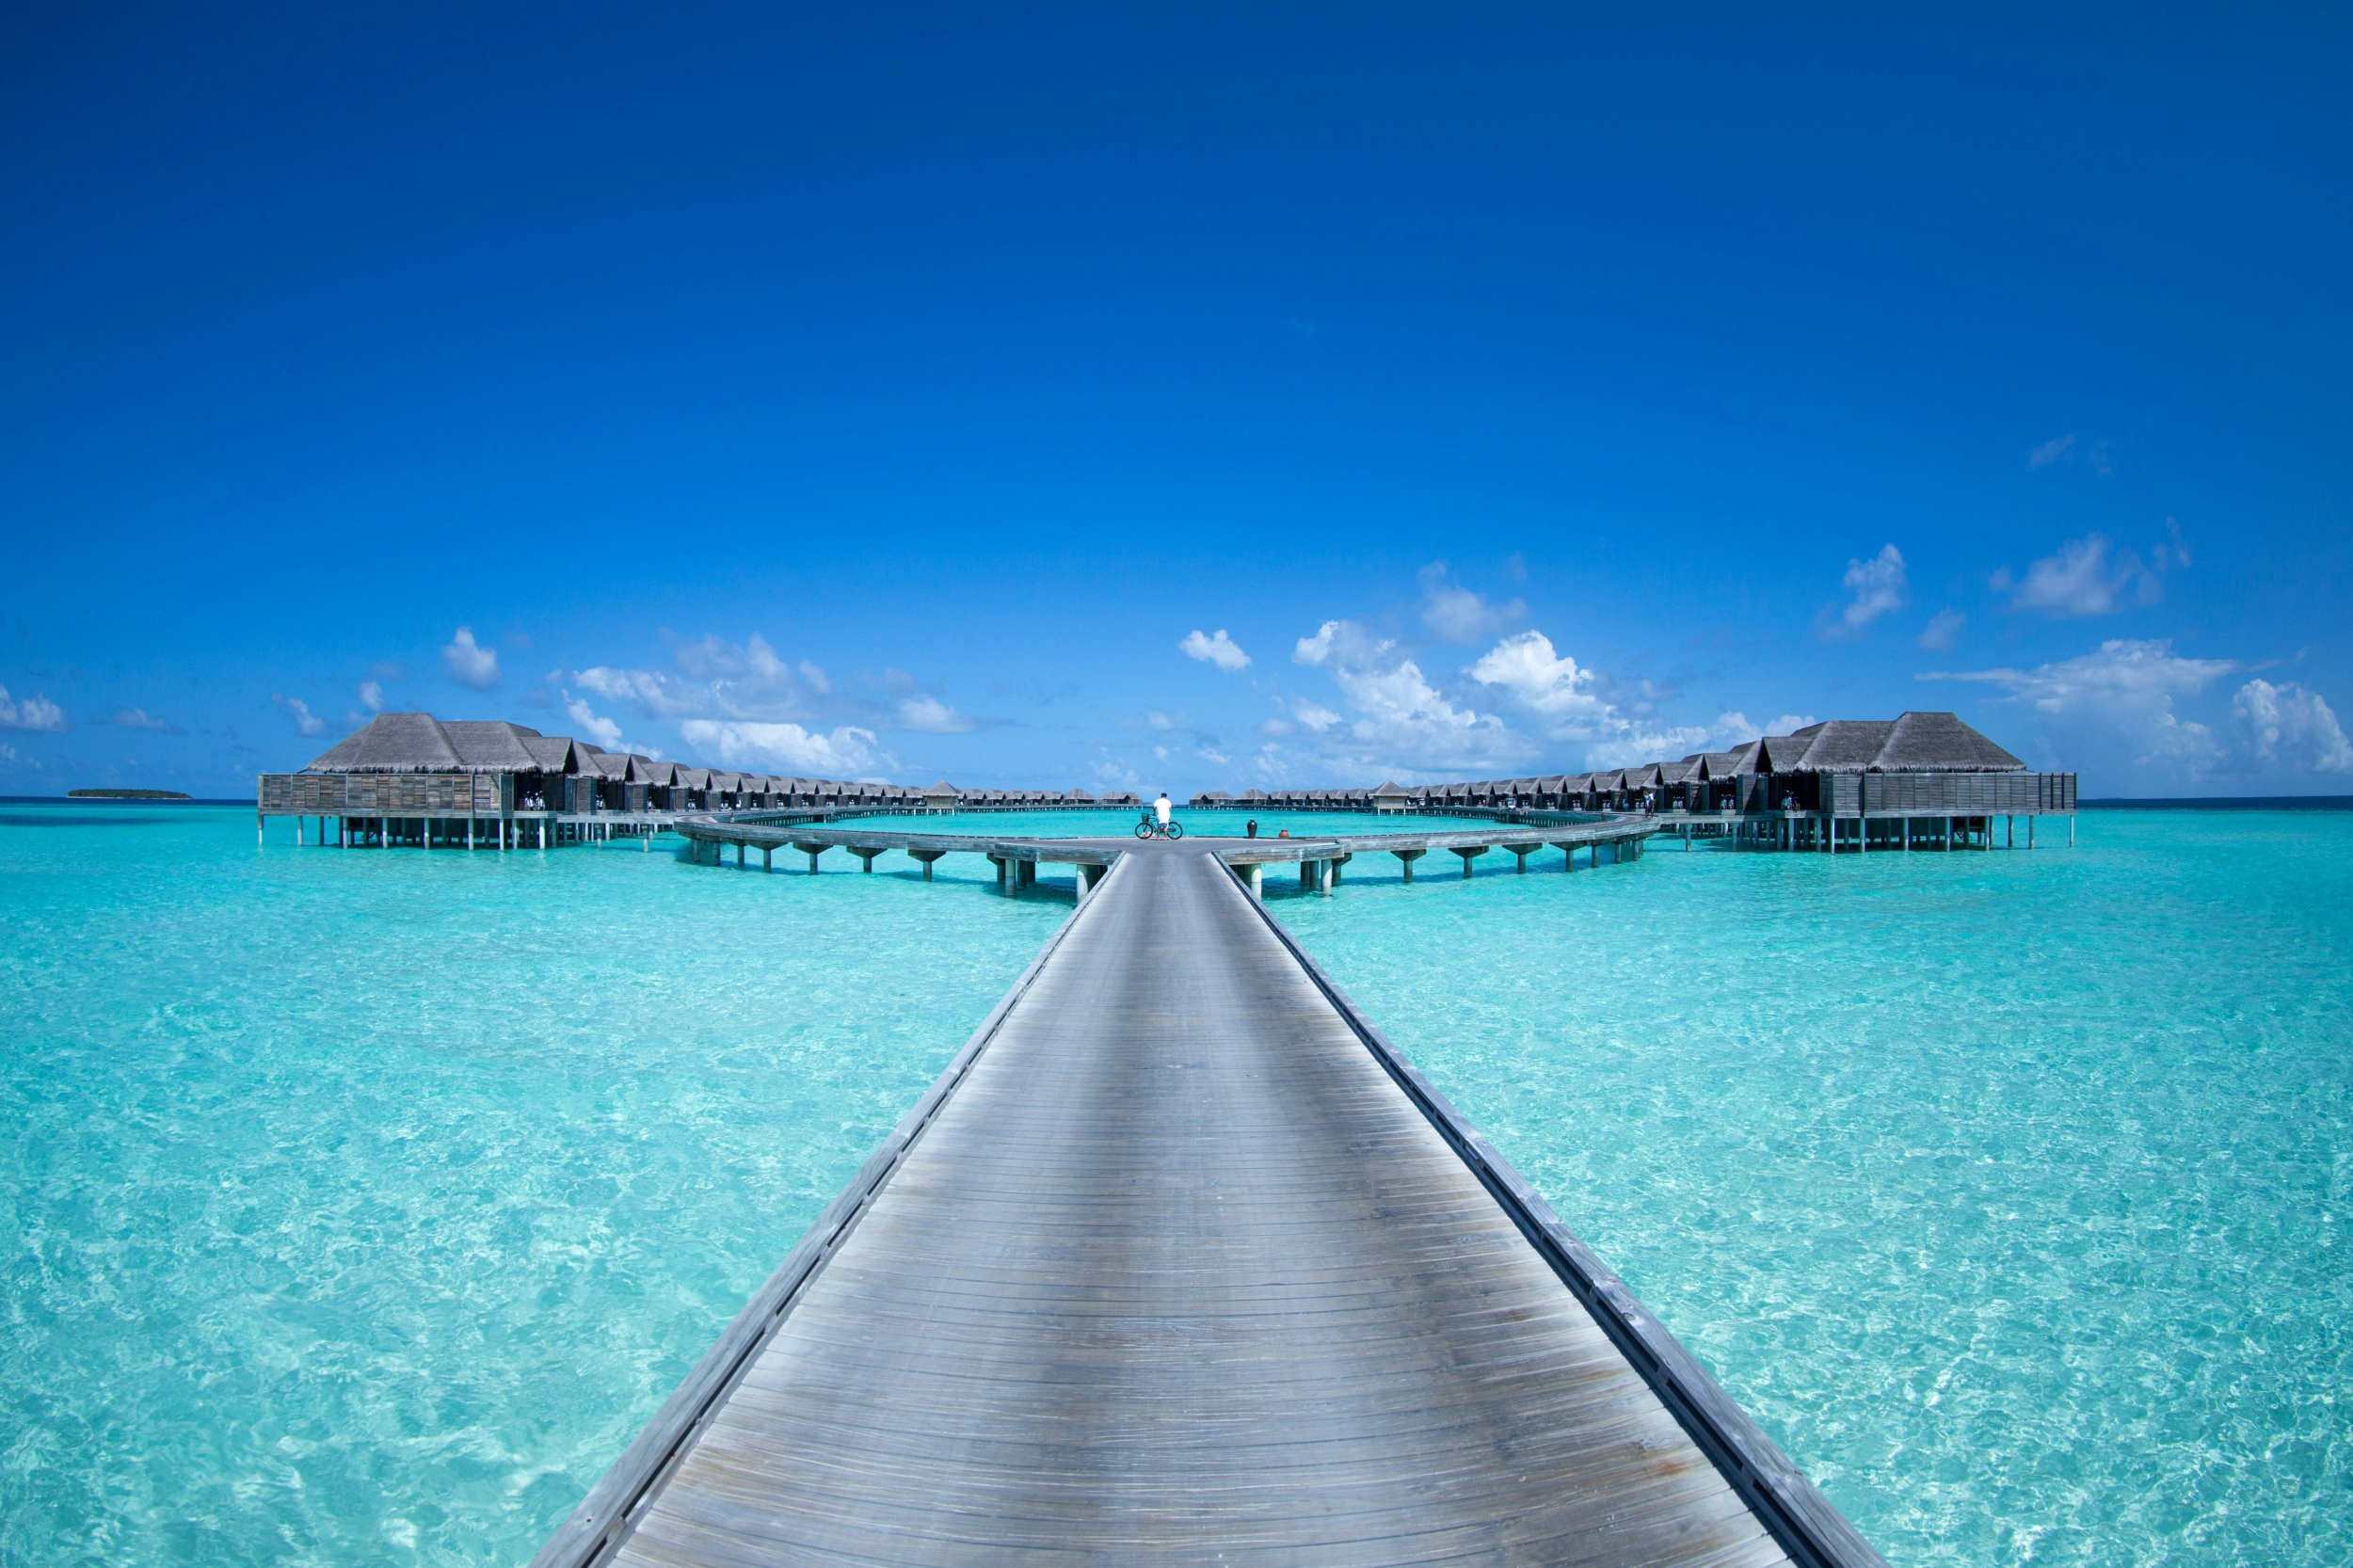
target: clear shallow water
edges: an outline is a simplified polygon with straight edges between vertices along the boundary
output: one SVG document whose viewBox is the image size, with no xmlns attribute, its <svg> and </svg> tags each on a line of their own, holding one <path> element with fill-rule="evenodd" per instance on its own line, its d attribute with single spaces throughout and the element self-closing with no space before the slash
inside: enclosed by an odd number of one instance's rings
<svg viewBox="0 0 2353 1568">
<path fill-rule="evenodd" d="M 0 1563 L 520 1563 L 573 1506 L 1068 912 L 1067 904 L 908 888 L 899 876 L 740 874 L 624 848 L 510 855 L 254 848 L 249 810 L 9 806 L 0 825 Z"/>
<path fill-rule="evenodd" d="M 915 872 L 760 877 L 621 848 L 532 855 L 254 849 L 247 811 L 8 806 L 0 827 L 0 1232 L 8 1272 L 0 1344 L 0 1562 L 519 1562 L 536 1547 L 1035 951 L 1068 903 L 995 898 L 979 858 L 939 861 L 949 890 L 910 888 Z M 1658 851 L 1629 866 L 1513 876 L 1504 855 L 1401 888 L 1390 856 L 1359 856 L 1333 900 L 1273 891 L 1275 908 L 1897 1562 L 2333 1563 L 2348 1557 L 2346 1190 L 2353 1185 L 2353 816 L 2088 815 L 2076 851 L 1857 859 Z M 1011 817 L 945 819 L 1004 833 Z"/>
<path fill-rule="evenodd" d="M 1477 880 L 1353 877 L 1335 899 L 1283 895 L 1272 907 L 1895 1562 L 2343 1564 L 2353 1551 L 2353 814 L 2087 813 L 2076 850 L 1855 858 L 1657 850 L 1632 865 L 1561 874 L 1557 852 L 1522 878 L 1493 855 Z"/>
<path fill-rule="evenodd" d="M 1179 807 L 1173 816 L 1189 837 L 1245 837 L 1245 824 L 1256 819 L 1260 837 L 1273 838 L 1287 830 L 1292 837 L 1326 837 L 1345 834 L 1490 829 L 1496 825 L 1487 820 L 1438 816 L 1303 811 L 1198 811 Z M 1130 808 L 1109 810 L 1001 811 L 959 812 L 936 816 L 898 816 L 860 819 L 882 830 L 1005 838 L 1129 837 L 1146 808 Z"/>
</svg>

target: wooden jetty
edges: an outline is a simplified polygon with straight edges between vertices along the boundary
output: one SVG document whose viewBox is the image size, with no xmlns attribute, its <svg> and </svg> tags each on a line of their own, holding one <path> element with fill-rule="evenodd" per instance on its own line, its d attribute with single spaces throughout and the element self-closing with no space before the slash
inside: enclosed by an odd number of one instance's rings
<svg viewBox="0 0 2353 1568">
<path fill-rule="evenodd" d="M 1032 1562 L 1803 1564 L 1870 1568 L 1882 1560 L 1595 1256 L 1270 919 L 1221 847 L 1098 840 L 1112 865 L 963 1049 L 534 1561 L 536 1568 L 722 1568 L 786 1562 L 981 1564 Z"/>
<path fill-rule="evenodd" d="M 757 850 L 763 870 L 774 870 L 774 856 L 782 849 L 806 856 L 812 873 L 827 849 L 845 849 L 870 872 L 876 858 L 896 850 L 920 862 L 927 881 L 936 859 L 952 853 L 980 854 L 993 862 L 1000 886 L 1016 894 L 1036 884 L 1039 865 L 1071 865 L 1076 891 L 1084 892 L 1121 854 L 1139 847 L 1133 837 L 1049 839 L 897 831 L 873 824 L 828 825 L 756 814 L 730 819 L 688 818 L 673 824 L 697 860 L 718 861 L 731 846 L 739 867 Z M 1659 827 L 1643 819 L 1609 819 L 1531 828 L 1502 824 L 1480 829 L 1277 838 L 1205 837 L 1184 840 L 1235 869 L 1254 893 L 1263 895 L 1263 874 L 1270 866 L 1295 866 L 1303 888 L 1329 894 L 1357 855 L 1389 855 L 1401 861 L 1405 881 L 1413 881 L 1415 863 L 1435 850 L 1460 856 L 1462 876 L 1470 877 L 1476 859 L 1497 848 L 1514 855 L 1518 872 L 1527 872 L 1530 856 L 1548 847 L 1563 851 L 1570 869 L 1582 850 L 1593 866 L 1634 859 Z"/>
</svg>

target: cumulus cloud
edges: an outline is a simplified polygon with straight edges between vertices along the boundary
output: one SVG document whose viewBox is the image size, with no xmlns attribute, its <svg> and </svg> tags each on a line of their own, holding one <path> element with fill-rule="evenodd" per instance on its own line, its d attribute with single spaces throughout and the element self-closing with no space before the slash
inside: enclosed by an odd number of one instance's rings
<svg viewBox="0 0 2353 1568">
<path fill-rule="evenodd" d="M 1442 560 L 1423 568 L 1418 577 L 1424 592 L 1423 623 L 1445 641 L 1465 644 L 1494 633 L 1525 614 L 1525 604 L 1517 598 L 1503 605 L 1495 605 L 1477 593 L 1448 581 L 1449 567 Z"/>
<path fill-rule="evenodd" d="M 1455 703 L 1431 682 L 1415 661 L 1401 654 L 1394 641 L 1375 638 L 1357 622 L 1332 619 L 1295 645 L 1294 662 L 1326 670 L 1337 687 L 1349 712 L 1341 715 L 1312 702 L 1291 702 L 1290 716 L 1315 732 L 1324 753 L 1366 766 L 1411 773 L 1467 766 L 1527 755 L 1531 748 L 1497 715 Z"/>
<path fill-rule="evenodd" d="M 2267 776 L 2353 773 L 2353 749 L 2332 711 L 2319 695 L 2293 681 L 2277 686 L 2256 678 L 2241 687 L 2233 699 L 2233 717 L 2247 772 Z"/>
<path fill-rule="evenodd" d="M 1205 635 L 1198 628 L 1191 632 L 1178 643 L 1179 649 L 1193 660 L 1210 664 L 1230 674 L 1250 665 L 1251 658 L 1232 641 L 1225 630 L 1221 628 L 1212 634 Z"/>
<path fill-rule="evenodd" d="M 326 723 L 312 712 L 304 700 L 273 693 L 271 700 L 286 712 L 300 734 L 307 737 L 315 737 L 325 732 Z"/>
<path fill-rule="evenodd" d="M 496 650 L 478 646 L 471 627 L 460 626 L 452 641 L 440 650 L 444 673 L 456 683 L 479 691 L 489 691 L 499 684 L 500 674 Z"/>
<path fill-rule="evenodd" d="M 383 698 L 382 686 L 376 681 L 372 680 L 361 682 L 358 689 L 359 697 L 363 706 L 371 712 L 381 712 Z"/>
<path fill-rule="evenodd" d="M 964 733 L 975 728 L 973 721 L 935 696 L 926 694 L 904 698 L 897 705 L 898 727 L 905 730 L 927 733 Z"/>
<path fill-rule="evenodd" d="M 707 632 L 701 640 L 680 647 L 674 657 L 676 671 L 599 665 L 574 672 L 571 682 L 597 696 L 631 707 L 645 718 L 664 720 L 705 715 L 765 721 L 808 719 L 834 685 L 820 667 L 807 660 L 791 666 L 756 632 L 739 646 Z"/>
<path fill-rule="evenodd" d="M 2065 543 L 2056 555 L 2034 562 L 2023 578 L 2014 578 L 2007 566 L 1994 573 L 1989 583 L 1993 591 L 2010 594 L 2013 611 L 2039 611 L 2054 618 L 2087 617 L 2108 614 L 2130 603 L 2153 606 L 2163 595 L 2159 579 L 2130 551 L 2116 552 L 2107 536 L 2097 533 Z"/>
<path fill-rule="evenodd" d="M 1647 702 L 1637 702 L 1630 712 L 1602 696 L 1603 677 L 1558 650 L 1543 633 L 1531 631 L 1505 637 L 1464 673 L 1497 693 L 1507 703 L 1541 720 L 1549 740 L 1584 743 L 1583 765 L 1605 768 L 1680 757 L 1701 750 L 1724 750 L 1767 733 L 1784 733 L 1815 722 L 1810 715 L 1785 714 L 1769 726 L 1757 726 L 1738 712 L 1726 712 L 1712 724 L 1672 724 L 1650 712 Z"/>
<path fill-rule="evenodd" d="M 568 692 L 565 711 L 583 737 L 608 751 L 629 750 L 623 744 L 621 727 L 613 719 L 597 715 L 585 699 L 571 697 Z"/>
<path fill-rule="evenodd" d="M 1553 722 L 1557 738 L 1589 738 L 1593 726 L 1607 721 L 1610 707 L 1593 691 L 1598 678 L 1593 670 L 1580 668 L 1573 657 L 1559 653 L 1545 633 L 1531 631 L 1505 637 L 1465 672 L 1482 684 L 1500 688 L 1521 706 Z"/>
<path fill-rule="evenodd" d="M 1950 651 L 1957 646 L 1961 631 L 1965 624 L 1965 616 L 1949 608 L 1941 611 L 1932 618 L 1917 639 L 1917 646 L 1924 650 L 1944 652 Z"/>
<path fill-rule="evenodd" d="M 1325 731 L 1344 721 L 1342 715 L 1309 699 L 1300 698 L 1289 703 L 1289 710 L 1298 725 L 1319 733 Z M 1287 726 L 1285 732 L 1290 732 Z"/>
<path fill-rule="evenodd" d="M 110 722 L 116 727 L 175 735 L 186 735 L 186 730 L 180 726 L 151 716 L 141 708 L 133 707 L 120 710 L 114 714 Z"/>
<path fill-rule="evenodd" d="M 687 744 L 728 767 L 757 764 L 802 776 L 852 779 L 876 776 L 898 768 L 897 760 L 880 747 L 875 732 L 859 727 L 841 726 L 827 733 L 813 732 L 797 724 L 768 722 L 717 722 L 695 718 L 680 725 L 680 734 Z"/>
<path fill-rule="evenodd" d="M 2087 654 L 2025 669 L 2006 668 L 1922 674 L 1920 680 L 1982 682 L 1999 688 L 2028 711 L 2071 751 L 2089 745 L 2093 751 L 2119 750 L 2137 766 L 2154 764 L 2179 771 L 2204 772 L 2225 760 L 2224 746 L 2205 725 L 2180 717 L 2173 706 L 2241 667 L 2234 661 L 2189 659 L 2174 654 L 2169 641 L 2111 639 Z"/>
<path fill-rule="evenodd" d="M 1909 602 L 1906 565 L 1897 548 L 1891 542 L 1870 560 L 1850 558 L 1841 584 L 1852 598 L 1843 607 L 1826 606 L 1817 617 L 1817 632 L 1824 641 L 1849 640 L 1860 636 L 1871 622 Z"/>
<path fill-rule="evenodd" d="M 1785 713 L 1767 724 L 1759 725 L 1751 721 L 1739 711 L 1727 711 L 1711 728 L 1710 738 L 1722 744 L 1716 749 L 1725 749 L 1765 736 L 1791 734 L 1818 721 L 1811 714 Z"/>
<path fill-rule="evenodd" d="M 65 714 L 61 708 L 40 694 L 12 701 L 6 687 L 0 685 L 0 728 L 15 728 L 38 731 L 62 732 L 66 728 Z"/>
<path fill-rule="evenodd" d="M 1920 679 L 1977 680 L 1999 687 L 2034 718 L 2057 764 L 2089 771 L 2105 767 L 2134 770 L 2143 782 L 2206 783 L 2232 780 L 2270 783 L 2353 773 L 2353 750 L 2336 715 L 2322 696 L 2297 683 L 2249 679 L 2233 695 L 2226 716 L 2212 727 L 2177 710 L 2245 666 L 2234 660 L 2182 658 L 2167 641 L 2107 640 L 2089 653 L 2025 670 L 2000 669 L 1925 675 Z"/>
</svg>

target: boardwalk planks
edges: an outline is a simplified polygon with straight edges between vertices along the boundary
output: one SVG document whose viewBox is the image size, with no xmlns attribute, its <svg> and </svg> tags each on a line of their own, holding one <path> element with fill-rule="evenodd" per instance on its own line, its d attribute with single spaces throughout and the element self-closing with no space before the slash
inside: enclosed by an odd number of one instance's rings
<svg viewBox="0 0 2353 1568">
<path fill-rule="evenodd" d="M 1529 1227 L 1528 1207 L 1465 1153 L 1459 1118 L 1385 1060 L 1346 1006 L 1208 853 L 1157 844 L 1127 854 L 945 1076 L 537 1563 L 999 1562 L 1028 1559 L 1369 1564 L 1448 1560 L 1631 1563 L 1878 1562 L 1752 1427 L 1739 1453 L 1656 1386 L 1664 1374 L 1731 1408 L 1687 1356 L 1652 1353 L 1595 1318 Z M 1824 1532 L 1752 1505 L 1760 1461 L 1840 1528 Z"/>
</svg>

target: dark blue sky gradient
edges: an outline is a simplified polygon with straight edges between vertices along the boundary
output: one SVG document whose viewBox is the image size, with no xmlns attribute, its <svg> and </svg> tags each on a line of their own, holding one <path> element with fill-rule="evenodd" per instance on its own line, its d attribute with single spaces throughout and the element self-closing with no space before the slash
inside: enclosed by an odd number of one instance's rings
<svg viewBox="0 0 2353 1568">
<path fill-rule="evenodd" d="M 924 781 L 1196 787 L 1524 774 L 1726 744 L 1775 720 L 1954 707 L 2033 761 L 2082 768 L 2088 792 L 2227 793 L 2353 790 L 2336 704 L 2353 699 L 2347 530 L 2348 23 L 2343 10 L 1690 12 L 1664 21 L 1475 8 L 851 10 L 435 8 L 359 19 L 320 8 L 43 8 L 0 16 L 0 513 L 8 541 L 0 790 L 137 782 L 229 794 L 314 754 L 378 701 L 582 733 L 569 703 L 669 756 Z M 440 653 L 463 625 L 499 657 L 495 687 L 457 684 Z M 1894 545 L 1902 578 L 1859 622 L 1848 568 Z M 1253 663 L 1230 673 L 1178 651 L 1187 632 L 1225 628 Z M 1546 656 L 1516 683 L 1466 672 L 1533 631 Z M 1301 664 L 1293 648 L 1334 619 L 1366 628 L 1353 654 Z"/>
</svg>

